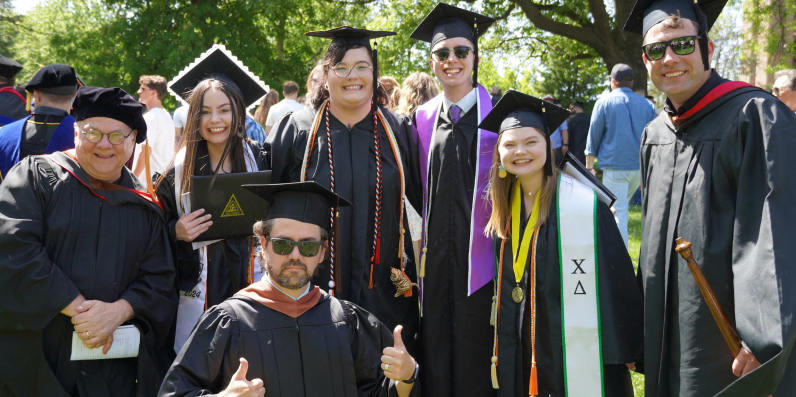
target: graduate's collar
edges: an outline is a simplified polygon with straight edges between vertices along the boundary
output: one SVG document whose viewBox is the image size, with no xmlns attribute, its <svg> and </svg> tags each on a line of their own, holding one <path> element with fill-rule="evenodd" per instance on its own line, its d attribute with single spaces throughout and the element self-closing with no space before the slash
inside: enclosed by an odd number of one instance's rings
<svg viewBox="0 0 796 397">
<path fill-rule="evenodd" d="M 470 111 L 477 101 L 477 88 L 473 88 L 469 93 L 465 95 L 462 99 L 455 103 L 451 101 L 443 94 L 443 100 L 442 111 L 446 113 L 448 112 L 451 106 L 456 105 L 462 110 L 461 114 L 462 118 L 468 111 Z"/>
</svg>

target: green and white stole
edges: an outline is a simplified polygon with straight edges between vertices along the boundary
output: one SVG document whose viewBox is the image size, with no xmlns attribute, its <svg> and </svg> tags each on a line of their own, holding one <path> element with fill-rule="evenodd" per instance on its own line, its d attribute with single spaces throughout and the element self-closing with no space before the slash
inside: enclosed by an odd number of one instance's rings
<svg viewBox="0 0 796 397">
<path fill-rule="evenodd" d="M 561 280 L 562 322 L 565 384 L 566 395 L 579 397 L 604 396 L 602 346 L 601 348 L 600 320 L 596 225 L 597 198 L 595 191 L 563 173 L 559 178 L 557 210 Z"/>
</svg>

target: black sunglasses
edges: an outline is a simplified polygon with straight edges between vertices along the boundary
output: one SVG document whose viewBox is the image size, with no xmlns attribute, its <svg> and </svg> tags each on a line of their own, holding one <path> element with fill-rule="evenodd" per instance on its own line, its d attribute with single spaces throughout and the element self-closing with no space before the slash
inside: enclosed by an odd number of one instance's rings
<svg viewBox="0 0 796 397">
<path fill-rule="evenodd" d="M 457 46 L 452 49 L 455 56 L 459 59 L 465 59 L 473 49 L 469 47 L 465 46 Z M 451 49 L 446 48 L 442 48 L 431 52 L 436 56 L 437 61 L 442 62 L 446 61 L 449 58 Z"/>
<path fill-rule="evenodd" d="M 678 55 L 687 55 L 692 53 L 695 51 L 697 40 L 703 38 L 700 36 L 684 36 L 667 41 L 650 43 L 642 46 L 643 51 L 647 58 L 653 61 L 661 59 L 665 54 L 667 47 L 671 47 L 674 53 Z"/>
<path fill-rule="evenodd" d="M 270 236 L 265 239 L 271 241 L 273 251 L 279 255 L 288 255 L 292 252 L 294 247 L 298 246 L 299 252 L 303 257 L 313 257 L 317 255 L 324 241 L 295 241 L 287 239 L 275 238 L 271 238 Z"/>
</svg>

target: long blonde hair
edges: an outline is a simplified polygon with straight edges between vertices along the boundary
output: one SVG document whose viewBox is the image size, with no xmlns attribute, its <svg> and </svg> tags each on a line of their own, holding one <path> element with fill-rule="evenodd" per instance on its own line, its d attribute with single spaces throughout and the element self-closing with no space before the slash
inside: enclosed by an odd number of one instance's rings
<svg viewBox="0 0 796 397">
<path fill-rule="evenodd" d="M 517 177 L 511 174 L 502 179 L 498 175 L 500 163 L 499 147 L 503 135 L 501 132 L 495 145 L 492 165 L 490 169 L 489 191 L 492 207 L 491 215 L 488 223 L 484 230 L 485 236 L 490 237 L 494 235 L 502 239 L 507 239 L 506 229 L 511 211 L 511 192 Z M 540 205 L 537 227 L 543 225 L 549 217 L 550 205 L 555 196 L 555 192 L 559 173 L 554 165 L 552 175 L 544 175 L 539 199 Z M 551 143 L 548 136 L 545 140 L 548 148 L 546 161 L 553 161 L 554 157 Z M 547 135 L 537 130 L 544 136 Z M 543 168 L 540 172 L 544 172 Z"/>
<path fill-rule="evenodd" d="M 427 102 L 439 94 L 439 89 L 435 80 L 429 74 L 422 72 L 416 72 L 411 74 L 403 81 L 403 85 L 400 89 L 400 100 L 394 110 L 396 113 L 404 115 L 411 115 L 417 107 Z"/>
</svg>

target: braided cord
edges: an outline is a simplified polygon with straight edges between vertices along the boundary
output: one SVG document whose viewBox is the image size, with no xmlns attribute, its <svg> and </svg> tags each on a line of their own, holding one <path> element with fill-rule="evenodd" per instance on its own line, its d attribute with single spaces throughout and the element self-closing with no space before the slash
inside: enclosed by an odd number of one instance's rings
<svg viewBox="0 0 796 397">
<path fill-rule="evenodd" d="M 372 248 L 371 265 L 369 281 L 369 289 L 373 289 L 373 268 L 380 263 L 380 229 L 382 197 L 382 171 L 380 145 L 380 136 L 378 130 L 378 119 L 377 106 L 374 104 L 373 116 L 374 128 L 375 151 L 376 163 L 376 193 L 375 197 L 376 201 L 376 211 L 374 219 L 374 234 Z"/>
<path fill-rule="evenodd" d="M 334 194 L 335 190 L 335 178 L 333 157 L 332 150 L 332 143 L 329 116 L 329 106 L 328 102 L 324 109 L 326 129 L 328 153 L 328 158 L 330 170 L 330 189 Z M 330 274 L 329 289 L 333 297 L 334 295 L 335 281 L 335 247 L 336 233 L 333 232 L 331 237 L 330 246 Z M 335 207 L 330 207 L 330 230 L 335 231 Z"/>
</svg>

